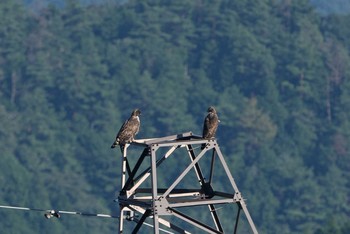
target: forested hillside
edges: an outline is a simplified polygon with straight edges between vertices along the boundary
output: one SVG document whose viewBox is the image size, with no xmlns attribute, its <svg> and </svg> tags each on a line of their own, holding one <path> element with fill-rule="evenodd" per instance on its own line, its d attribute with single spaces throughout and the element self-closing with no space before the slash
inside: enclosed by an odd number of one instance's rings
<svg viewBox="0 0 350 234">
<path fill-rule="evenodd" d="M 117 204 L 113 202 L 119 189 L 120 151 L 109 149 L 120 126 L 134 108 L 140 108 L 142 123 L 138 138 L 158 137 L 190 131 L 201 135 L 203 120 L 209 105 L 215 105 L 221 120 L 217 135 L 220 146 L 260 233 L 275 233 L 342 234 L 349 233 L 350 201 L 350 43 L 350 15 L 319 15 L 308 0 L 290 1 L 254 0 L 185 0 L 181 1 L 147 0 L 132 1 L 119 5 L 113 3 L 83 6 L 72 0 L 67 0 L 64 8 L 51 5 L 36 12 L 27 9 L 21 0 L 1 0 L 0 5 L 0 205 L 7 205 L 104 213 L 117 215 Z M 41 213 L 0 209 L 0 228 L 2 233 L 117 233 L 117 220 L 71 216 L 56 220 L 45 220 Z"/>
<path fill-rule="evenodd" d="M 327 15 L 328 14 L 345 14 L 350 13 L 350 2 L 347 0 L 334 0 L 330 1 L 328 0 L 308 0 L 316 9 L 319 13 Z M 63 7 L 66 0 L 21 0 L 25 5 L 31 9 L 37 10 L 47 6 L 50 4 L 54 4 L 56 6 Z M 110 3 L 125 3 L 129 0 L 77 0 L 75 1 L 85 5 L 107 4 Z"/>
</svg>

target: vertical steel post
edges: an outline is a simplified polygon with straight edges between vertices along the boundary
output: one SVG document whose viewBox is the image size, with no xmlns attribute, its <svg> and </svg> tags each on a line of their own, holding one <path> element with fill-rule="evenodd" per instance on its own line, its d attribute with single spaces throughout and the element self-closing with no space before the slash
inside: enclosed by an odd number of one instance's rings
<svg viewBox="0 0 350 234">
<path fill-rule="evenodd" d="M 121 167 L 121 188 L 123 188 L 125 184 L 126 177 L 126 173 L 127 153 L 127 149 L 129 145 L 127 143 L 122 149 L 122 155 L 121 162 L 122 160 Z M 124 215 L 124 207 L 120 206 L 120 210 L 119 227 L 119 233 L 123 233 L 123 229 Z"/>
<path fill-rule="evenodd" d="M 151 147 L 151 161 L 150 159 L 151 166 L 152 194 L 153 217 L 153 222 L 154 234 L 159 234 L 159 222 L 158 218 L 159 218 L 157 209 L 158 209 L 158 199 L 157 176 L 157 163 L 156 152 L 158 148 L 155 144 L 152 144 Z"/>
</svg>

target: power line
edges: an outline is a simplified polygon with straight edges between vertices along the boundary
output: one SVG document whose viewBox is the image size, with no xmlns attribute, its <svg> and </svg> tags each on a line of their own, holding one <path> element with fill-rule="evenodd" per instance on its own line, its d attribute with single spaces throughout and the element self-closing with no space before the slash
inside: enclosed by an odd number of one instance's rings
<svg viewBox="0 0 350 234">
<path fill-rule="evenodd" d="M 0 208 L 7 209 L 21 210 L 30 211 L 46 212 L 45 215 L 46 219 L 47 218 L 55 217 L 60 218 L 60 214 L 80 215 L 85 216 L 92 216 L 106 218 L 110 218 L 119 219 L 119 217 L 106 214 L 98 214 L 88 213 L 73 211 L 64 211 L 49 209 L 51 210 L 44 209 L 30 208 L 26 207 L 10 206 L 4 206 L 0 205 Z"/>
<path fill-rule="evenodd" d="M 45 212 L 44 216 L 48 219 L 52 218 L 53 217 L 59 218 L 61 217 L 60 214 L 80 215 L 85 216 L 92 216 L 106 218 L 111 218 L 118 219 L 121 217 L 104 214 L 98 214 L 86 213 L 74 211 L 57 211 L 52 209 L 50 210 L 44 209 L 30 208 L 26 207 L 10 206 L 6 206 L 0 205 L 0 208 L 5 209 L 10 209 L 19 210 L 30 211 Z M 164 232 L 173 234 L 173 233 L 168 231 L 161 228 L 159 228 L 159 230 Z M 144 222 L 143 222 L 146 226 L 152 227 L 154 226 L 148 223 Z"/>
</svg>

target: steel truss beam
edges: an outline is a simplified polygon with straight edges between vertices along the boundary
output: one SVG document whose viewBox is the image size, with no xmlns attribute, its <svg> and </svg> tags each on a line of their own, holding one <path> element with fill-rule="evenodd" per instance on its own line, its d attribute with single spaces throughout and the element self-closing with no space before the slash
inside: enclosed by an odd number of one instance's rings
<svg viewBox="0 0 350 234">
<path fill-rule="evenodd" d="M 234 233 L 237 233 L 241 209 L 247 220 L 252 233 L 257 234 L 258 232 L 249 213 L 244 200 L 231 174 L 219 147 L 217 143 L 216 139 L 204 139 L 199 136 L 195 136 L 190 132 L 160 138 L 144 139 L 140 139 L 123 148 L 122 154 L 121 179 L 121 189 L 118 198 L 120 209 L 120 216 L 137 223 L 132 232 L 136 233 L 142 228 L 142 224 L 150 225 L 145 222 L 148 217 L 154 221 L 152 226 L 154 234 L 159 234 L 161 225 L 178 233 L 191 233 L 166 219 L 171 216 L 183 221 L 189 225 L 202 230 L 206 233 L 224 233 L 225 231 L 222 223 L 217 212 L 216 205 L 236 204 L 238 208 L 236 218 L 233 218 L 232 223 L 234 223 Z M 157 174 L 159 169 L 166 160 L 179 148 L 185 148 L 190 160 L 188 164 L 178 177 L 176 177 L 170 186 L 166 188 L 158 188 Z M 217 191 L 213 188 L 215 160 L 219 160 L 230 184 L 229 188 L 235 192 Z M 199 207 L 197 206 L 207 206 L 212 219 L 212 224 L 206 224 L 178 209 L 185 208 Z M 144 148 L 133 168 L 130 168 L 127 149 L 131 146 Z M 192 170 L 195 172 L 197 179 L 192 188 L 176 188 L 184 178 Z M 204 176 L 203 171 L 200 166 L 200 161 L 207 156 L 210 160 L 209 173 L 208 181 Z M 125 219 L 121 218 L 119 224 L 119 233 L 123 233 Z M 151 180 L 151 188 L 142 188 L 146 180 Z M 157 155 L 157 151 L 161 148 L 169 149 L 162 155 Z M 138 213 L 141 217 L 139 220 L 133 213 Z M 141 171 L 141 165 L 146 165 L 146 169 Z M 201 144 L 206 144 L 205 148 L 201 150 Z M 145 159 L 149 157 L 149 161 Z M 126 211 L 129 215 L 125 215 Z"/>
</svg>

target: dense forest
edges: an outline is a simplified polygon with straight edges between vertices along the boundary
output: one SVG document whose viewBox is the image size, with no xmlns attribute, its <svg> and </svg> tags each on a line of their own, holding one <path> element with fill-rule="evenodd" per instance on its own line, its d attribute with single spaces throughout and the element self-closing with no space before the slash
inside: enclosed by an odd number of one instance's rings
<svg viewBox="0 0 350 234">
<path fill-rule="evenodd" d="M 350 12 L 350 2 L 347 0 L 331 0 L 333 1 L 325 0 L 309 0 L 311 4 L 315 7 L 316 11 L 324 15 L 329 14 L 346 14 Z M 35 10 L 40 9 L 54 3 L 55 6 L 64 7 L 65 3 L 65 0 L 22 0 L 25 6 Z M 83 5 L 97 5 L 109 3 L 118 3 L 122 4 L 128 2 L 128 0 L 75 0 Z"/>
<path fill-rule="evenodd" d="M 260 233 L 273 233 L 342 234 L 349 233 L 350 201 L 350 65 L 350 15 L 320 14 L 308 0 L 239 0 L 196 0 L 170 1 L 158 0 L 126 1 L 120 4 L 109 1 L 104 4 L 82 5 L 73 0 L 66 0 L 63 8 L 50 4 L 35 11 L 31 10 L 20 0 L 1 0 L 0 8 L 0 205 L 5 205 L 104 213 L 118 215 L 117 204 L 113 202 L 119 189 L 120 151 L 109 149 L 120 126 L 134 108 L 140 108 L 142 112 L 139 138 L 159 137 L 190 131 L 201 135 L 203 120 L 209 105 L 214 105 L 221 120 L 217 135 L 217 139 L 243 196 L 247 199 L 249 210 Z M 39 213 L 0 209 L 0 225 L 2 233 L 117 233 L 117 220 L 74 216 L 48 221 Z"/>
</svg>

